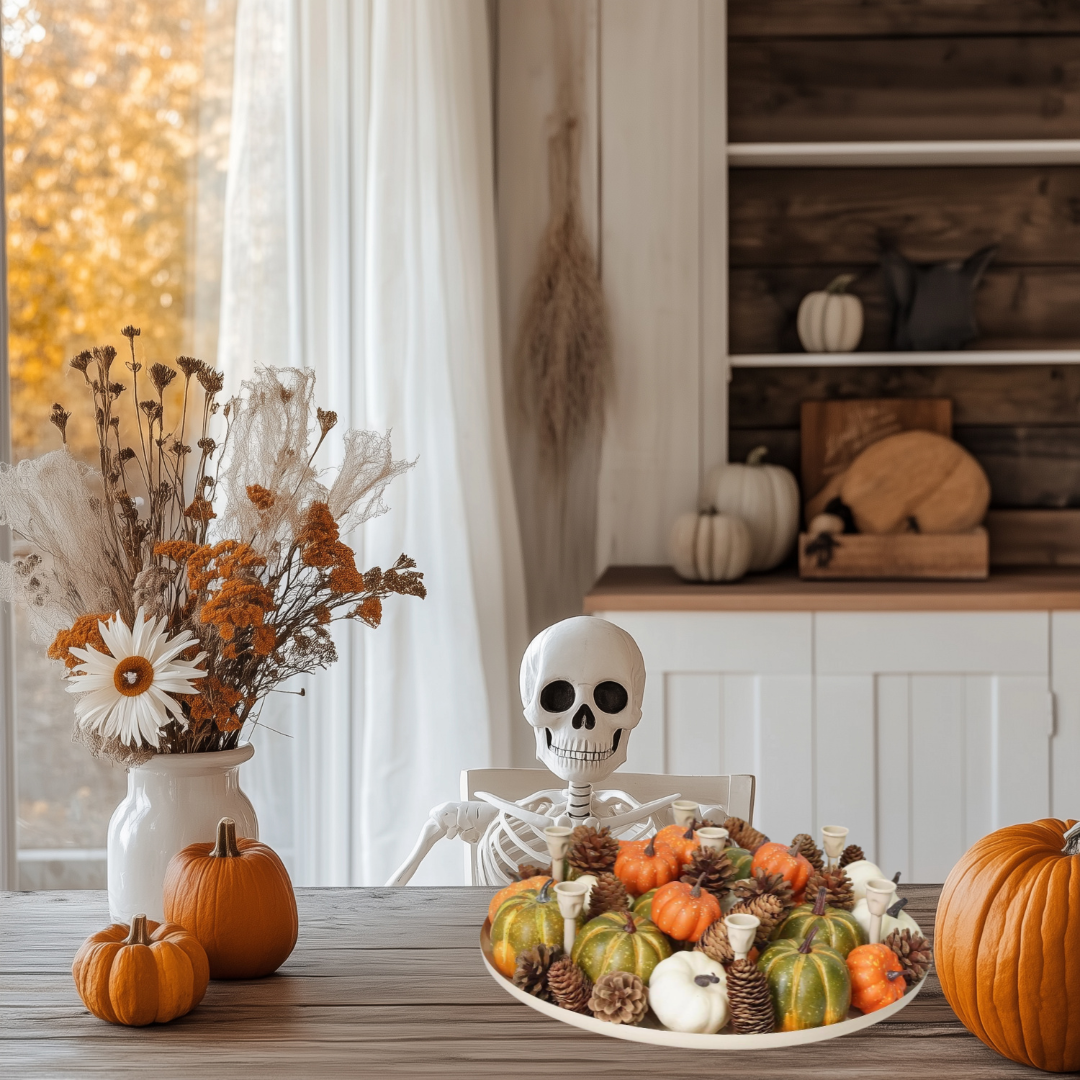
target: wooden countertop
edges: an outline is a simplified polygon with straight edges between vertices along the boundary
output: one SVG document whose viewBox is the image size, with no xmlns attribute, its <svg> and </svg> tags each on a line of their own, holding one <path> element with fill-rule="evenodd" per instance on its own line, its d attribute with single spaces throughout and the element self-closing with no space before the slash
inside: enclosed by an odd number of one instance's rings
<svg viewBox="0 0 1080 1080">
<path fill-rule="evenodd" d="M 1080 568 L 993 571 L 987 580 L 970 582 L 886 581 L 802 581 L 793 570 L 750 575 L 734 583 L 715 585 L 683 582 L 668 566 L 623 566 L 609 568 L 584 599 L 584 613 L 611 611 L 1080 611 Z"/>
<path fill-rule="evenodd" d="M 820 1044 L 765 1052 L 708 1054 L 649 1046 L 596 1036 L 545 1017 L 512 999 L 483 968 L 477 938 L 493 888 L 297 889 L 301 930 L 295 952 L 276 975 L 259 981 L 212 982 L 199 1008 L 168 1025 L 133 1028 L 116 1027 L 91 1016 L 76 995 L 70 972 L 71 960 L 85 936 L 109 922 L 104 892 L 0 893 L 0 1074 L 13 1080 L 85 1076 L 166 1080 L 205 1076 L 250 1078 L 419 1077 L 548 1080 L 554 1077 L 699 1079 L 712 1074 L 790 1080 L 796 1076 L 861 1079 L 870 1076 L 980 1078 L 1034 1076 L 1031 1070 L 1001 1058 L 964 1030 L 944 999 L 934 974 L 910 1006 L 869 1030 Z M 900 885 L 913 916 L 928 935 L 932 933 L 940 885 Z"/>
</svg>

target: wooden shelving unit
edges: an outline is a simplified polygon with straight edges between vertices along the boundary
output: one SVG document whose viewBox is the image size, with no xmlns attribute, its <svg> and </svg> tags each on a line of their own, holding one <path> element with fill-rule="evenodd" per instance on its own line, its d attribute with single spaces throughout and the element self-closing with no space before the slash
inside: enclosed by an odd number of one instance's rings
<svg viewBox="0 0 1080 1080">
<path fill-rule="evenodd" d="M 1056 139 L 1052 140 L 949 140 L 858 142 L 752 143 L 729 143 L 727 147 L 728 165 L 735 168 L 864 167 L 1069 165 L 1080 164 L 1080 139 Z"/>
</svg>

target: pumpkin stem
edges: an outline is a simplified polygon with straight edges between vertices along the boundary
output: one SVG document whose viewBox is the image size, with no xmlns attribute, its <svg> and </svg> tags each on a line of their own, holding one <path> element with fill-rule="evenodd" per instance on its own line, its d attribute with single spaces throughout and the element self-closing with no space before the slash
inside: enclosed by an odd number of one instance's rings
<svg viewBox="0 0 1080 1080">
<path fill-rule="evenodd" d="M 551 898 L 550 891 L 554 883 L 554 878 L 549 878 L 541 888 L 536 898 L 536 903 L 549 903 Z"/>
<path fill-rule="evenodd" d="M 684 839 L 690 840 L 694 838 L 696 822 L 692 820 L 686 831 L 683 835 Z"/>
<path fill-rule="evenodd" d="M 890 982 L 900 978 L 904 978 L 904 971 L 899 971 L 891 970 L 886 973 L 886 977 Z"/>
<path fill-rule="evenodd" d="M 789 847 L 787 854 L 792 857 L 796 857 L 800 853 L 797 845 L 793 844 Z"/>
<path fill-rule="evenodd" d="M 892 882 L 895 884 L 899 884 L 900 879 L 901 875 L 901 871 L 897 871 L 892 878 Z"/>
<path fill-rule="evenodd" d="M 643 853 L 649 858 L 655 857 L 655 837 L 649 839 L 649 841 Z"/>
<path fill-rule="evenodd" d="M 696 898 L 700 897 L 701 893 L 702 885 L 707 875 L 707 872 L 701 874 L 691 891 L 690 896 L 696 899 Z"/>
<path fill-rule="evenodd" d="M 719 977 L 712 973 L 696 975 L 693 981 L 699 986 L 705 988 L 709 986 L 720 982 Z"/>
<path fill-rule="evenodd" d="M 625 928 L 626 932 L 632 934 L 638 932 L 632 911 L 626 910 L 624 914 L 627 924 Z"/>
<path fill-rule="evenodd" d="M 746 464 L 752 466 L 760 465 L 768 455 L 770 449 L 766 446 L 762 445 L 751 450 L 746 459 Z"/>
<path fill-rule="evenodd" d="M 129 936 L 124 940 L 124 945 L 140 945 L 149 946 L 152 942 L 148 930 L 146 914 L 136 914 L 131 920 Z"/>
<path fill-rule="evenodd" d="M 1080 823 L 1077 823 L 1064 834 L 1065 846 L 1062 850 L 1062 854 L 1073 855 L 1080 854 Z"/>
<path fill-rule="evenodd" d="M 815 916 L 821 916 L 825 913 L 827 890 L 827 886 L 820 886 L 818 890 L 814 905 L 812 912 Z"/>
<path fill-rule="evenodd" d="M 829 294 L 836 295 L 845 293 L 847 289 L 856 279 L 857 275 L 848 273 L 839 275 L 831 281 L 824 291 Z"/>
<path fill-rule="evenodd" d="M 219 822 L 217 827 L 216 842 L 213 850 L 209 853 L 211 857 L 239 857 L 241 853 L 237 847 L 236 828 L 234 820 L 229 818 L 222 818 Z"/>
<path fill-rule="evenodd" d="M 811 951 L 811 947 L 813 939 L 818 931 L 818 926 L 814 925 L 807 934 L 798 950 L 799 953 L 804 954 L 809 954 Z"/>
<path fill-rule="evenodd" d="M 895 919 L 908 902 L 908 898 L 902 898 L 898 900 L 886 910 L 886 914 Z"/>
</svg>

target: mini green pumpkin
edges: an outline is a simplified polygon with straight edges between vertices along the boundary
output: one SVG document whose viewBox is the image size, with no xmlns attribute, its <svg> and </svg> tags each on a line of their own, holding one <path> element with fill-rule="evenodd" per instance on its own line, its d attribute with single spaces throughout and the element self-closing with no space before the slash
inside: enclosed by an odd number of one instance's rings
<svg viewBox="0 0 1080 1080">
<path fill-rule="evenodd" d="M 824 944 L 814 944 L 813 939 L 819 929 L 815 925 L 801 944 L 792 938 L 780 939 L 769 946 L 758 961 L 758 968 L 766 975 L 772 998 L 778 1031 L 802 1030 L 837 1023 L 847 1018 L 851 997 L 851 982 L 845 959 L 834 949 Z"/>
<path fill-rule="evenodd" d="M 748 850 L 738 847 L 729 847 L 723 850 L 735 869 L 731 879 L 733 881 L 751 878 L 751 866 L 753 859 L 753 854 Z"/>
<path fill-rule="evenodd" d="M 585 972 L 594 983 L 602 976 L 611 972 L 622 971 L 637 974 L 647 986 L 653 970 L 659 962 L 673 954 L 667 938 L 650 920 L 628 911 L 605 913 L 589 921 L 578 933 L 571 957 Z"/>
<path fill-rule="evenodd" d="M 539 890 L 527 889 L 507 898 L 500 906 L 490 932 L 494 963 L 498 970 L 509 978 L 513 976 L 519 954 L 540 944 L 562 947 L 564 922 L 552 890 L 553 881 L 549 879 Z"/>
<path fill-rule="evenodd" d="M 860 924 L 850 912 L 827 906 L 825 902 L 827 891 L 822 885 L 813 904 L 805 903 L 795 908 L 775 934 L 775 939 L 791 939 L 802 942 L 813 927 L 819 930 L 819 941 L 832 947 L 845 959 L 854 948 L 867 943 L 867 938 Z"/>
<path fill-rule="evenodd" d="M 651 921 L 652 913 L 652 901 L 657 891 L 656 889 L 652 889 L 634 900 L 631 909 L 633 914 Z"/>
</svg>

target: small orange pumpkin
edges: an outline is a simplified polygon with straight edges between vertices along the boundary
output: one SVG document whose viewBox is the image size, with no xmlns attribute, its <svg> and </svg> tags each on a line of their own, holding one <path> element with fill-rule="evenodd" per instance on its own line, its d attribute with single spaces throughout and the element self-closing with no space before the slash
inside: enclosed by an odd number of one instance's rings
<svg viewBox="0 0 1080 1080">
<path fill-rule="evenodd" d="M 225 817 L 219 822 L 215 844 L 193 843 L 171 858 L 164 881 L 164 908 L 166 919 L 186 927 L 199 939 L 208 956 L 212 979 L 257 978 L 273 973 L 290 954 L 297 940 L 298 920 L 295 898 L 287 871 L 273 849 L 252 839 L 237 839 L 234 821 Z"/>
<path fill-rule="evenodd" d="M 114 924 L 90 936 L 79 949 L 73 961 L 72 974 L 81 999 L 92 1014 L 111 1023 L 136 1026 L 167 1022 L 188 1012 L 202 1001 L 209 981 L 209 968 L 206 953 L 196 938 L 177 924 L 151 922 L 142 914 L 133 917 L 130 926 Z"/>
<path fill-rule="evenodd" d="M 851 981 L 851 1003 L 863 1013 L 871 1013 L 893 1003 L 903 996 L 906 985 L 902 966 L 894 951 L 882 944 L 868 944 L 855 947 L 847 956 L 847 965 Z"/>
<path fill-rule="evenodd" d="M 793 846 L 789 846 L 776 842 L 767 842 L 756 850 L 751 866 L 752 873 L 762 868 L 771 874 L 781 874 L 791 886 L 796 904 L 803 903 L 806 885 L 814 866 Z"/>
<path fill-rule="evenodd" d="M 681 864 L 677 856 L 670 846 L 653 838 L 646 840 L 620 842 L 620 851 L 615 863 L 614 872 L 631 894 L 638 896 L 676 879 L 681 873 Z"/>
<path fill-rule="evenodd" d="M 540 890 L 549 878 L 542 875 L 518 880 L 505 887 L 496 893 L 489 905 L 488 918 L 490 922 L 494 923 L 498 909 L 506 899 L 526 889 Z"/>
<path fill-rule="evenodd" d="M 668 844 L 676 854 L 681 865 L 690 863 L 694 852 L 700 845 L 693 823 L 686 827 L 675 825 L 667 826 L 659 831 L 656 835 L 656 839 Z"/>
<path fill-rule="evenodd" d="M 658 889 L 652 901 L 651 914 L 652 920 L 659 929 L 675 940 L 697 942 L 706 929 L 722 916 L 719 900 L 710 892 L 701 888 L 704 875 L 692 886 L 684 881 L 672 881 Z"/>
</svg>

